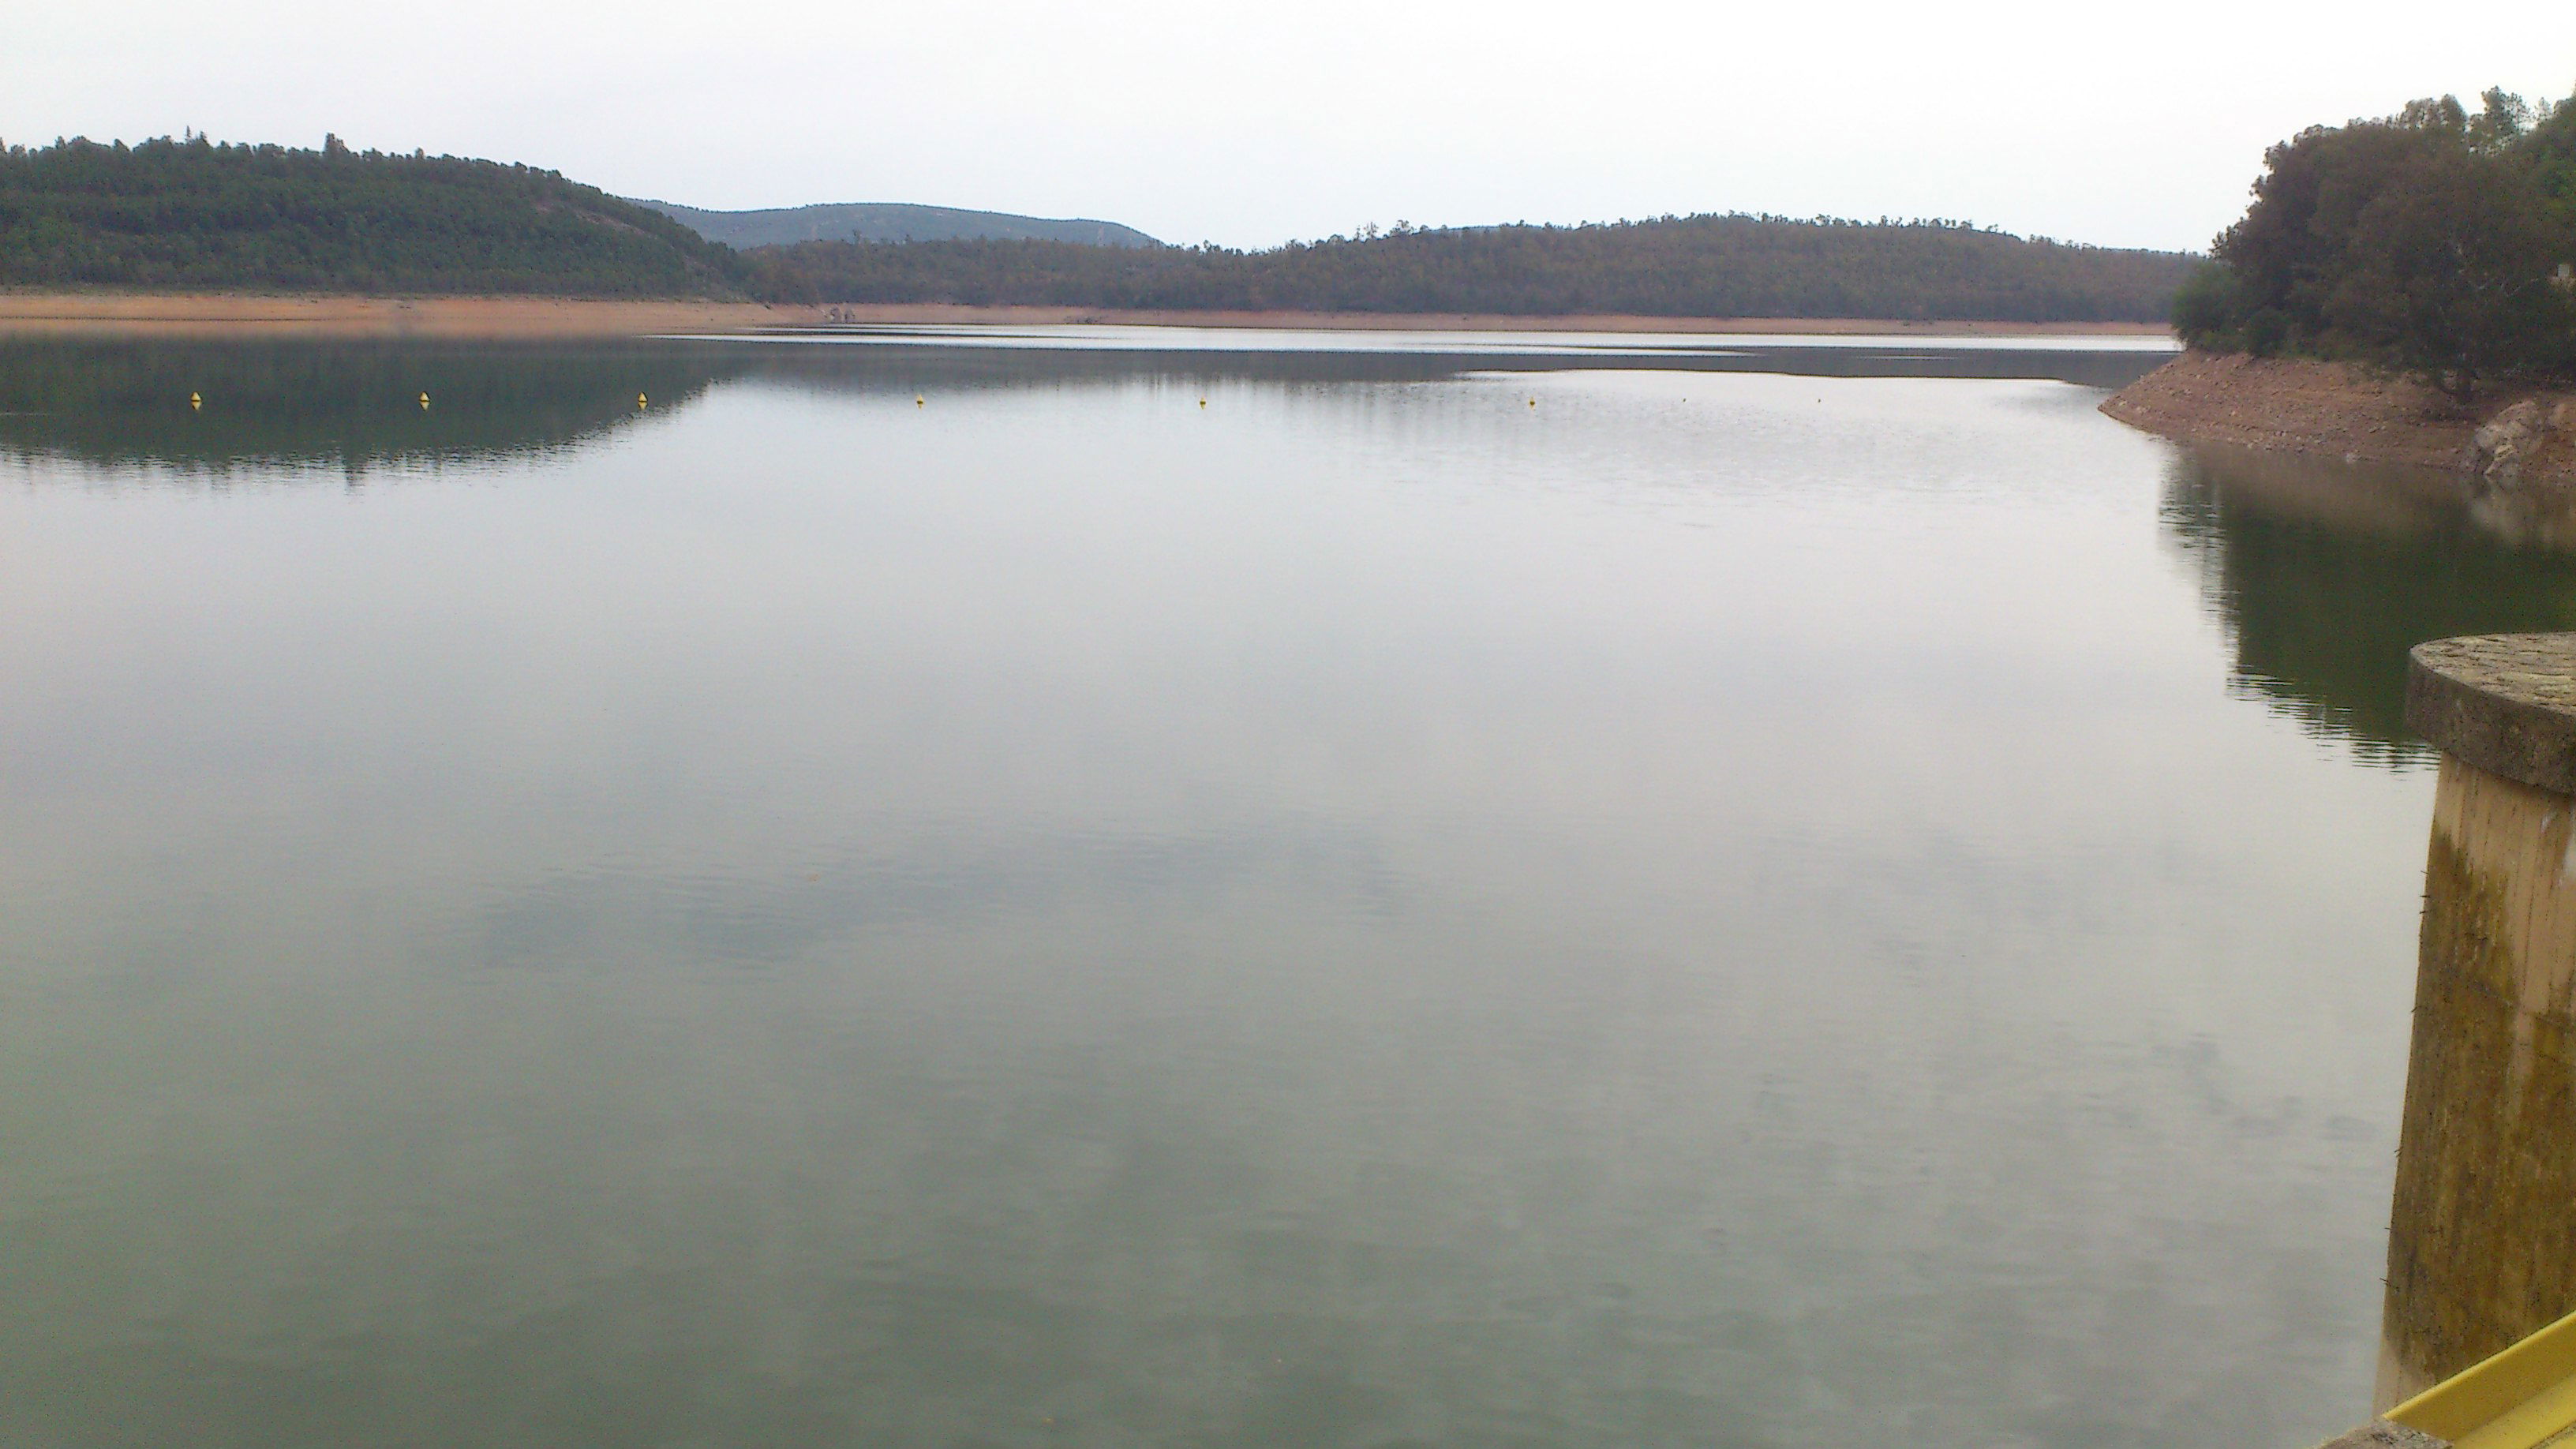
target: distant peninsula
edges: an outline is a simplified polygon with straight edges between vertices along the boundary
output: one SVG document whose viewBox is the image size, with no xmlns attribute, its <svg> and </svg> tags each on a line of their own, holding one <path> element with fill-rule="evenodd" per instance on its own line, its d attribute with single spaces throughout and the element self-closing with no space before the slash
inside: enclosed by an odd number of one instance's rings
<svg viewBox="0 0 2576 1449">
<path fill-rule="evenodd" d="M 707 210 L 659 200 L 635 199 L 635 204 L 657 210 L 686 225 L 706 239 L 741 250 L 818 241 L 880 244 L 933 241 L 1047 241 L 1099 247 L 1144 248 L 1163 245 L 1142 231 L 1112 222 L 1087 219 L 1050 219 L 995 212 L 902 203 L 845 203 L 734 211 Z"/>
<path fill-rule="evenodd" d="M 879 308 L 1030 308 L 1078 314 L 1520 319 L 1534 326 L 1596 318 L 2154 327 L 2163 324 L 2193 259 L 2180 253 L 2092 247 L 1941 220 L 1852 221 L 1719 213 L 1571 226 L 1392 227 L 1255 250 L 1164 245 L 1129 228 L 923 207 L 843 206 L 732 214 L 625 200 L 548 170 L 458 157 L 215 143 L 193 136 L 128 144 L 72 140 L 0 151 L 0 291 L 26 297 L 71 294 L 330 296 L 399 299 L 502 297 L 682 302 L 856 315 Z M 101 310 L 94 301 L 34 309 L 67 322 Z M 995 234 L 1014 228 L 1077 228 L 1076 236 Z M 761 240 L 845 228 L 843 239 Z M 871 239 L 868 226 L 904 231 Z"/>
</svg>

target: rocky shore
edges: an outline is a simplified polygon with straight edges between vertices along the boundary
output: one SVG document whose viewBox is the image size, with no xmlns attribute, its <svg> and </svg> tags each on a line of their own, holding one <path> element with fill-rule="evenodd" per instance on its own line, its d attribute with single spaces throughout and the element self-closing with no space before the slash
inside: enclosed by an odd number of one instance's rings
<svg viewBox="0 0 2576 1449">
<path fill-rule="evenodd" d="M 2340 364 L 2187 351 L 2171 363 L 2115 394 L 2100 409 L 2115 419 L 2180 441 L 2450 471 L 2478 490 L 2508 495 L 2543 490 L 2576 490 L 2576 394 L 2501 389 L 2464 408 L 2419 381 L 2375 374 Z"/>
</svg>

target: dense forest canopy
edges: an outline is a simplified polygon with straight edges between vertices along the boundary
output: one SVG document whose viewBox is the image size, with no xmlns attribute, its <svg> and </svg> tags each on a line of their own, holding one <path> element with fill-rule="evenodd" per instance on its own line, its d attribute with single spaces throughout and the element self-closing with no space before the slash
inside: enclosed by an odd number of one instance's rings
<svg viewBox="0 0 2576 1449">
<path fill-rule="evenodd" d="M 453 294 L 740 297 L 800 303 L 1015 303 L 1102 308 L 2050 321 L 2161 321 L 2189 263 L 2179 254 L 2083 247 L 1949 222 L 1851 222 L 1727 214 L 1567 227 L 1521 225 L 1437 230 L 1409 227 L 1254 251 L 1033 240 L 819 241 L 738 251 L 704 238 L 675 218 L 539 169 L 447 157 L 215 144 L 195 138 L 106 145 L 80 140 L 0 151 L 0 286 Z"/>
<path fill-rule="evenodd" d="M 818 242 L 751 253 L 763 292 L 784 299 L 826 302 L 949 302 L 1130 308 L 1448 313 L 2116 321 L 2162 321 L 2189 262 L 2179 254 L 2094 248 L 2023 238 L 1955 223 L 1812 221 L 1742 215 L 1706 215 L 1572 227 L 1518 225 L 1448 230 L 1412 229 L 1246 252 L 1216 248 L 1099 248 L 1040 242 L 968 241 L 887 245 Z"/>
<path fill-rule="evenodd" d="M 0 284 L 15 286 L 106 286 L 157 289 L 254 289 L 415 294 L 548 294 L 593 296 L 739 295 L 741 258 L 665 215 L 543 170 L 460 158 L 354 152 L 332 140 L 320 151 L 163 138 L 131 146 L 78 140 L 0 151 Z"/>
<path fill-rule="evenodd" d="M 2353 359 L 2417 373 L 2465 399 L 2483 376 L 2563 374 L 2576 366 L 2576 235 L 2576 98 L 2543 108 L 2491 89 L 2474 116 L 2453 97 L 2413 102 L 2396 116 L 2308 130 L 2269 149 L 2247 213 L 2216 240 L 2213 261 L 2195 273 L 2176 300 L 2174 321 L 2185 342 L 2226 350 Z"/>
</svg>

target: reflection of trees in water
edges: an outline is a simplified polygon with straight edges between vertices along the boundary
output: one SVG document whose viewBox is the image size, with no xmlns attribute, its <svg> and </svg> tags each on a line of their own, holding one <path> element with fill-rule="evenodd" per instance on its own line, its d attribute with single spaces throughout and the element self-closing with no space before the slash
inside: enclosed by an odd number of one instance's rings
<svg viewBox="0 0 2576 1449">
<path fill-rule="evenodd" d="M 574 448 L 639 416 L 639 393 L 657 410 L 693 399 L 732 367 L 721 349 L 649 343 L 517 346 L 440 343 L 216 343 L 39 341 L 0 343 L 0 451 L 110 465 L 148 463 L 211 471 L 250 465 L 357 469 L 368 465 L 485 458 Z"/>
<path fill-rule="evenodd" d="M 2390 761 L 2421 758 L 2428 752 L 2402 720 L 2406 651 L 2419 642 L 2459 634 L 2576 628 L 2576 557 L 2508 542 L 2494 519 L 2473 509 L 2462 486 L 2446 475 L 2371 469 L 2263 454 L 2203 450 L 2176 460 L 2166 484 L 2161 512 L 2165 528 L 2200 568 L 2204 595 L 2225 623 L 2235 652 L 2233 684 L 2265 698 L 2318 734 L 2348 741 L 2366 758 Z"/>
<path fill-rule="evenodd" d="M 1008 330 L 986 333 L 983 342 L 942 342 L 936 333 L 904 328 L 901 343 L 834 341 L 870 335 L 870 328 L 816 332 L 802 343 L 760 346 L 746 370 L 827 390 L 869 391 L 922 381 L 963 387 L 1016 387 L 1121 383 L 1154 379 L 1309 384 L 1438 381 L 1478 372 L 1632 371 L 1744 372 L 1822 377 L 1950 377 L 1998 380 L 2055 380 L 2108 389 L 2122 388 L 2170 360 L 2170 352 L 2129 348 L 1941 347 L 1937 339 L 1846 346 L 1634 334 L 1496 334 L 1484 340 L 1455 334 L 1394 340 L 1374 333 L 1284 334 L 1264 350 L 1218 346 L 1181 328 L 1140 346 L 1132 336 L 1117 346 L 990 345 Z"/>
<path fill-rule="evenodd" d="M 341 469 L 539 453 L 577 447 L 637 418 L 639 392 L 655 411 L 689 402 L 719 382 L 742 378 L 835 395 L 1129 385 L 1246 382 L 1288 387 L 1443 380 L 1471 372 L 1618 369 L 1785 372 L 1821 376 L 2047 377 L 2117 387 L 2163 360 L 2158 352 L 1727 345 L 1639 337 L 1610 340 L 1530 339 L 1542 351 L 1400 349 L 1365 334 L 1300 350 L 1244 351 L 1179 332 L 1151 347 L 988 346 L 930 338 L 896 342 L 686 342 L 646 339 L 607 343 L 76 341 L 0 341 L 0 453 L 61 457 L 98 465 L 154 464 L 208 472 L 257 465 Z"/>
</svg>

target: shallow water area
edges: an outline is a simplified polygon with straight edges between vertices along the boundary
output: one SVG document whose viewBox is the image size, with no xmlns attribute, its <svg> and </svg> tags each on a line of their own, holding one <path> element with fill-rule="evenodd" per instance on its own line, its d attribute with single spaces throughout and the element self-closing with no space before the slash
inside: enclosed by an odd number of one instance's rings
<svg viewBox="0 0 2576 1449">
<path fill-rule="evenodd" d="M 0 1103 L 0 1444 L 1764 1445 L 2309 1444 L 2367 1413 L 2432 774 L 2395 714 L 2406 645 L 2470 629 L 2566 627 L 2576 563 L 2499 537 L 2438 489 L 2178 450 L 2093 412 L 2153 350 L 1948 340 L 1094 338 L 1053 332 L 566 347 L 0 345 Z"/>
</svg>

